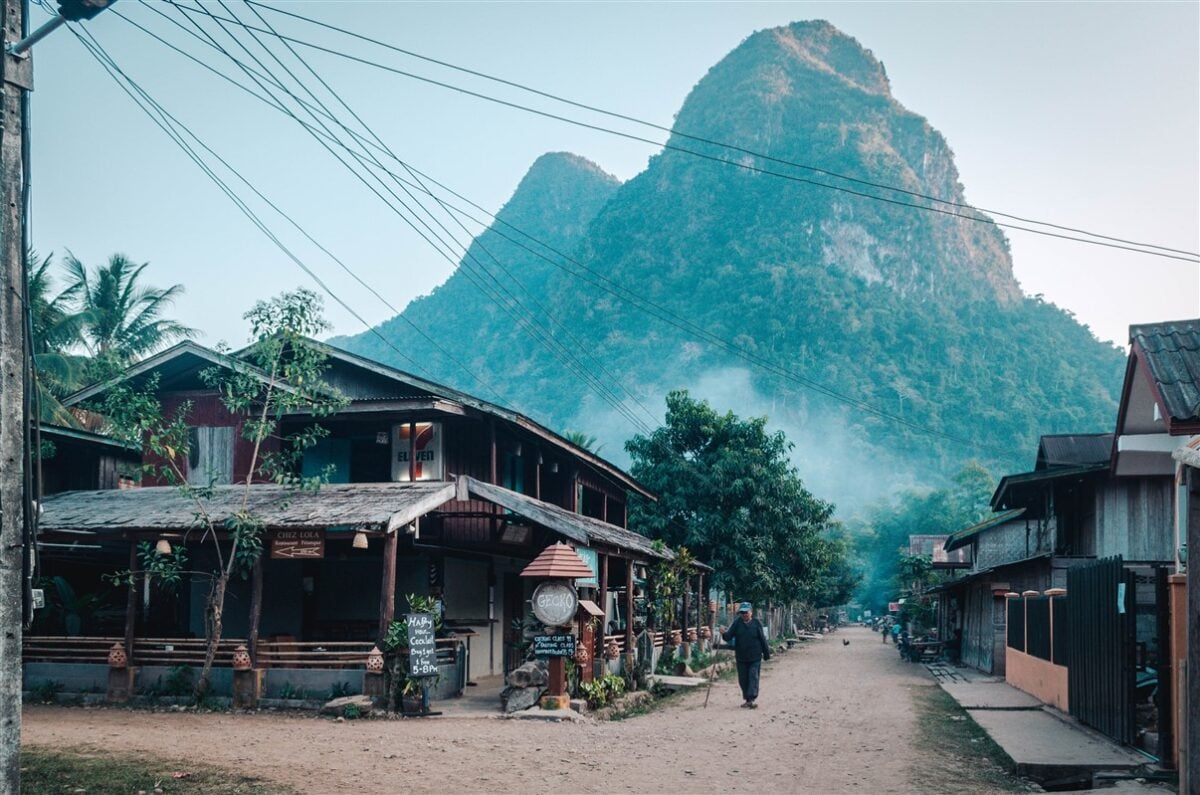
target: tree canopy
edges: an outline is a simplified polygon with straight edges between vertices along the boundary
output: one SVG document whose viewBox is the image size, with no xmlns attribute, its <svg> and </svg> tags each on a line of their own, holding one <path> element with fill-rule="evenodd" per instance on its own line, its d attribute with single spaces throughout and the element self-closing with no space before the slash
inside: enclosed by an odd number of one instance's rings
<svg viewBox="0 0 1200 795">
<path fill-rule="evenodd" d="M 692 399 L 685 390 L 668 394 L 665 424 L 647 436 L 637 435 L 625 444 L 633 460 L 632 474 L 660 497 L 656 502 L 636 498 L 631 504 L 630 527 L 674 547 L 686 547 L 716 570 L 712 582 L 736 598 L 762 602 L 814 601 L 838 596 L 839 567 L 848 567 L 843 558 L 844 544 L 831 536 L 833 506 L 808 492 L 787 457 L 793 446 L 781 432 L 768 432 L 765 418 L 742 419 L 730 412 L 720 415 L 706 402 Z"/>
</svg>

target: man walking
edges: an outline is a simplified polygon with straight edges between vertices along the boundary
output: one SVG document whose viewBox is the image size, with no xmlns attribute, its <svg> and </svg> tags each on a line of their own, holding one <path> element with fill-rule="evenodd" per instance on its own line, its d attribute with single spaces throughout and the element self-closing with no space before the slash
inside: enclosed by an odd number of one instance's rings
<svg viewBox="0 0 1200 795">
<path fill-rule="evenodd" d="M 758 695 L 760 673 L 762 661 L 770 658 L 770 650 L 762 623 L 753 618 L 753 606 L 748 602 L 744 602 L 739 605 L 740 618 L 731 625 L 723 634 L 723 638 L 734 647 L 738 677 L 744 700 L 743 707 L 752 709 L 757 708 L 756 700 Z"/>
</svg>

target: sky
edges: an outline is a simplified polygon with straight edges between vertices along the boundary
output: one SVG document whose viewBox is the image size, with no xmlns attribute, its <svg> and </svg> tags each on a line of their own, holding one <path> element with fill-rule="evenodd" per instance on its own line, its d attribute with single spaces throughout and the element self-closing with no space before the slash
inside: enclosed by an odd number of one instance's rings
<svg viewBox="0 0 1200 795">
<path fill-rule="evenodd" d="M 753 31 L 802 19 L 825 18 L 869 48 L 885 63 L 896 98 L 943 133 L 953 148 L 968 201 L 983 207 L 1189 251 L 1200 251 L 1200 3 L 401 3 L 344 1 L 271 4 L 415 51 L 667 126 L 702 75 Z M 58 30 L 34 48 L 32 243 L 41 256 L 68 252 L 93 265 L 117 251 L 150 265 L 145 274 L 153 285 L 184 284 L 175 312 L 181 321 L 202 330 L 204 344 L 244 342 L 248 330 L 240 315 L 255 301 L 310 282 L 128 98 L 68 30 Z M 446 279 L 453 265 L 422 242 L 299 126 L 131 26 L 119 13 L 185 48 L 205 63 L 243 78 L 221 53 L 196 43 L 168 19 L 190 24 L 167 3 L 126 0 L 85 25 L 128 75 L 384 298 L 357 283 L 256 199 L 251 203 L 295 256 L 320 275 L 353 312 L 326 301 L 336 333 L 353 334 L 379 322 Z M 402 158 L 491 211 L 499 210 L 533 160 L 546 151 L 574 151 L 624 180 L 640 172 L 657 149 L 496 105 L 307 49 L 308 61 Z M 1200 266 L 1012 231 L 1013 268 L 1023 288 L 1073 312 L 1101 339 L 1124 345 L 1130 323 L 1200 316 Z M 279 30 L 357 56 L 518 101 L 528 96 L 267 12 L 262 12 Z M 244 4 L 228 0 L 228 7 L 247 20 L 254 19 Z"/>
</svg>

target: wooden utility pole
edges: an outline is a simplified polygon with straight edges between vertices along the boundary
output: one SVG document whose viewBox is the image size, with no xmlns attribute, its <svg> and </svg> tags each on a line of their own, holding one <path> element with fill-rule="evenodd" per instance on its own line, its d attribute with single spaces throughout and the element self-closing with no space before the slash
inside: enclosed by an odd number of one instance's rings
<svg viewBox="0 0 1200 795">
<path fill-rule="evenodd" d="M 24 557 L 27 553 L 25 540 L 24 475 L 28 465 L 25 438 L 29 422 L 26 412 L 27 344 L 25 332 L 24 171 L 24 127 L 32 70 L 29 58 L 9 54 L 6 47 L 21 40 L 25 34 L 24 0 L 3 0 L 4 53 L 0 74 L 3 94 L 0 139 L 0 195 L 4 196 L 0 226 L 0 793 L 14 795 L 20 791 L 19 759 L 21 731 L 22 662 L 21 658 L 24 611 Z"/>
</svg>

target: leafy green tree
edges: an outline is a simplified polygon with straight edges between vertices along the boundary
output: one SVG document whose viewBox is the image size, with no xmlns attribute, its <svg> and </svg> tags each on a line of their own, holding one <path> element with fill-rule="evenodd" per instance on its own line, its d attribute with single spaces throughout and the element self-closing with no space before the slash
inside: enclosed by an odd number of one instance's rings
<svg viewBox="0 0 1200 795">
<path fill-rule="evenodd" d="M 327 357 L 308 340 L 329 328 L 321 314 L 321 298 L 314 293 L 301 289 L 255 305 L 245 316 L 251 326 L 253 344 L 240 359 L 229 358 L 228 367 L 205 369 L 200 377 L 219 393 L 226 410 L 241 418 L 242 437 L 251 444 L 251 455 L 244 481 L 236 485 L 241 490 L 240 505 L 227 520 L 214 517 L 208 506 L 216 484 L 188 484 L 186 464 L 190 450 L 188 416 L 193 405 L 186 401 L 167 417 L 154 394 L 155 383 L 140 389 L 124 381 L 108 391 L 99 411 L 106 416 L 120 436 L 143 443 L 145 473 L 177 488 L 181 498 L 193 505 L 200 542 L 211 544 L 216 562 L 214 571 L 196 573 L 206 575 L 212 584 L 206 601 L 206 654 L 194 694 L 199 700 L 208 689 L 212 664 L 222 635 L 225 599 L 228 583 L 235 574 L 247 576 L 263 551 L 264 521 L 249 505 L 254 482 L 274 482 L 292 490 L 315 491 L 328 480 L 329 471 L 307 478 L 298 474 L 303 453 L 328 433 L 316 422 L 275 444 L 281 418 L 301 409 L 320 419 L 343 407 L 345 399 L 322 381 Z M 147 575 L 177 582 L 184 564 L 177 549 L 172 559 L 148 547 L 142 550 L 142 565 Z M 120 572 L 114 580 L 131 584 L 134 572 Z M 254 371 L 244 365 L 246 361 L 256 366 Z"/>
<path fill-rule="evenodd" d="M 112 255 L 107 262 L 91 271 L 75 256 L 69 254 L 63 264 L 71 282 L 62 296 L 77 303 L 82 341 L 91 356 L 102 366 L 124 365 L 178 340 L 193 337 L 197 331 L 165 316 L 164 312 L 184 291 L 183 285 L 176 284 L 164 289 L 142 283 L 142 275 L 149 263 L 137 265 L 121 253 Z"/>
<path fill-rule="evenodd" d="M 694 400 L 683 390 L 668 394 L 666 423 L 648 436 L 637 435 L 625 444 L 633 460 L 632 474 L 658 495 L 658 501 L 634 499 L 630 507 L 631 527 L 673 547 L 688 547 L 698 558 L 715 566 L 713 584 L 743 599 L 785 604 L 812 596 L 814 585 L 833 563 L 838 548 L 825 537 L 834 507 L 808 493 L 787 457 L 792 445 L 782 433 L 768 433 L 765 418 L 741 419 L 732 413 L 718 414 L 706 402 Z"/>
<path fill-rule="evenodd" d="M 859 597 L 866 606 L 878 612 L 901 590 L 898 577 L 909 547 L 909 536 L 921 534 L 950 534 L 979 522 L 991 514 L 989 501 L 994 485 L 993 476 L 978 463 L 971 462 L 953 476 L 945 487 L 934 489 L 910 490 L 902 493 L 892 500 L 874 505 L 867 513 L 867 519 L 856 540 L 857 554 L 867 570 Z"/>
</svg>

